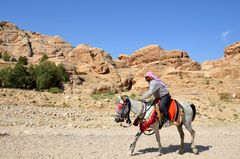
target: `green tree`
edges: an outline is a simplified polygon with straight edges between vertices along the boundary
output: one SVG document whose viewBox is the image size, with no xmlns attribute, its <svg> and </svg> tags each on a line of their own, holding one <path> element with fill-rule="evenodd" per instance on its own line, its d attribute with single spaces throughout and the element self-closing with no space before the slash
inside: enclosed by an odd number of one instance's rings
<svg viewBox="0 0 240 159">
<path fill-rule="evenodd" d="M 37 88 L 36 83 L 36 78 L 37 80 L 36 76 L 36 72 L 35 67 L 31 64 L 28 69 L 28 71 L 30 75 L 29 84 L 29 88 Z"/>
<path fill-rule="evenodd" d="M 65 68 L 64 68 L 63 64 L 59 64 L 57 67 L 57 74 L 60 79 L 62 82 L 66 82 L 69 81 L 69 78 Z"/>
<path fill-rule="evenodd" d="M 45 54 L 44 53 L 41 59 L 40 58 L 40 63 L 44 62 L 48 60 L 48 56 Z"/>
<path fill-rule="evenodd" d="M 20 63 L 24 65 L 28 65 L 28 58 L 25 56 L 20 56 L 18 59 L 18 63 Z"/>
<path fill-rule="evenodd" d="M 52 88 L 51 92 L 62 92 L 58 90 L 57 91 L 56 87 L 61 88 L 61 83 L 64 82 L 68 81 L 68 76 L 65 69 L 62 65 L 57 66 L 53 63 L 48 61 L 44 61 L 46 62 L 42 62 L 35 66 L 31 65 L 28 67 L 24 66 L 21 62 L 18 62 L 13 68 L 9 67 L 0 70 L 0 85 L 1 87 L 22 88 L 36 88 L 39 90 L 48 89 Z"/>
<path fill-rule="evenodd" d="M 24 67 L 22 64 L 18 63 L 17 63 L 13 69 L 12 69 L 8 79 L 11 86 L 11 87 L 16 88 L 27 88 L 29 87 L 29 83 L 31 83 L 31 81 L 28 81 L 31 79 L 27 67 Z"/>
<path fill-rule="evenodd" d="M 0 81 L 1 81 L 0 85 L 3 87 L 10 87 L 9 79 L 11 75 L 11 69 L 12 71 L 11 67 L 7 67 L 1 70 L 0 71 Z"/>
<path fill-rule="evenodd" d="M 2 56 L 2 59 L 5 61 L 10 61 L 10 57 L 12 57 L 5 51 Z"/>
<path fill-rule="evenodd" d="M 36 82 L 37 88 L 41 90 L 44 89 L 48 89 L 52 87 L 60 87 L 61 85 L 61 79 L 58 74 L 58 70 L 56 65 L 54 63 L 47 61 L 43 62 L 42 62 L 37 66 L 36 66 L 35 70 L 36 78 Z"/>
</svg>

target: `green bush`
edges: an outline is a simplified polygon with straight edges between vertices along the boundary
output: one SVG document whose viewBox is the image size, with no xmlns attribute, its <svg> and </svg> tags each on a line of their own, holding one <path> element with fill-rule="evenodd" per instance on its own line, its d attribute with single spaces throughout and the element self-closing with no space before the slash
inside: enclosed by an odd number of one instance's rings
<svg viewBox="0 0 240 159">
<path fill-rule="evenodd" d="M 12 62 L 17 62 L 16 58 L 14 57 L 13 57 L 9 60 Z"/>
<path fill-rule="evenodd" d="M 13 68 L 9 67 L 0 70 L 0 86 L 4 87 L 19 88 L 36 88 L 39 90 L 49 89 L 52 87 L 56 87 L 61 88 L 61 83 L 69 80 L 65 69 L 62 65 L 57 66 L 53 63 L 48 61 L 44 61 L 46 62 L 42 62 L 38 65 L 34 65 L 36 66 L 31 65 L 28 67 L 24 66 L 21 62 L 17 63 Z"/>
<path fill-rule="evenodd" d="M 100 100 L 109 99 L 113 99 L 115 96 L 116 95 L 112 92 L 107 92 L 109 93 L 92 93 L 90 96 L 95 100 Z"/>
<path fill-rule="evenodd" d="M 12 70 L 10 74 L 9 83 L 10 81 L 11 87 L 16 88 L 27 88 L 28 82 L 28 78 L 29 80 L 30 75 L 27 69 L 27 68 L 20 64 L 16 64 L 14 68 Z"/>
<path fill-rule="evenodd" d="M 61 82 L 65 82 L 68 81 L 68 77 L 65 69 L 62 65 L 58 66 L 57 67 L 54 63 L 47 61 L 43 62 L 42 62 L 37 66 L 36 66 L 35 70 L 36 84 L 38 89 L 48 89 L 52 87 L 61 87 Z"/>
<path fill-rule="evenodd" d="M 20 64 L 16 64 L 13 68 L 9 67 L 5 68 L 0 71 L 0 78 L 2 82 L 2 84 L 0 84 L 4 87 L 19 88 L 28 88 L 33 81 L 32 80 L 29 73 L 27 68 Z"/>
<path fill-rule="evenodd" d="M 20 56 L 18 59 L 18 63 L 22 64 L 23 65 L 28 65 L 28 58 L 25 56 Z"/>
<path fill-rule="evenodd" d="M 62 93 L 63 91 L 63 90 L 57 87 L 51 87 L 49 90 L 49 92 L 56 94 L 58 93 Z"/>
<path fill-rule="evenodd" d="M 5 51 L 2 55 L 2 58 L 3 60 L 8 62 L 9 60 L 10 62 L 10 58 L 11 56 L 6 52 Z"/>
<path fill-rule="evenodd" d="M 220 98 L 220 100 L 228 102 L 231 101 L 231 95 L 229 93 L 223 92 L 224 93 L 220 93 L 218 94 Z"/>
<path fill-rule="evenodd" d="M 52 87 L 60 87 L 60 83 L 61 81 L 58 75 L 57 70 L 57 66 L 55 64 L 48 61 L 44 61 L 46 62 L 42 62 L 35 68 L 36 74 L 36 82 L 37 88 L 41 90 L 42 89 L 48 89 Z"/>
<path fill-rule="evenodd" d="M 40 58 L 40 63 L 44 62 L 48 60 L 48 56 L 45 54 L 44 53 L 41 59 Z"/>
<path fill-rule="evenodd" d="M 0 71 L 0 78 L 1 84 L 0 82 L 1 87 L 10 87 L 9 79 L 11 75 L 11 69 L 12 71 L 11 67 L 7 67 L 1 70 Z"/>
<path fill-rule="evenodd" d="M 61 80 L 61 81 L 65 82 L 69 81 L 69 78 L 65 68 L 64 68 L 63 64 L 59 64 L 57 67 L 57 74 Z"/>
</svg>

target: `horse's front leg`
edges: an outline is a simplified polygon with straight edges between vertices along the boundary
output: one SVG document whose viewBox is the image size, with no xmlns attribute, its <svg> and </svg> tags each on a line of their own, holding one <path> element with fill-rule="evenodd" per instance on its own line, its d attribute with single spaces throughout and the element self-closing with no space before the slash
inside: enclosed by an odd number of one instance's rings
<svg viewBox="0 0 240 159">
<path fill-rule="evenodd" d="M 152 128 L 154 131 L 156 139 L 158 144 L 159 150 L 159 155 L 161 156 L 163 153 L 162 147 L 160 139 L 159 127 L 159 123 L 157 122 L 155 122 L 152 126 Z"/>
<path fill-rule="evenodd" d="M 130 144 L 129 153 L 130 155 L 134 155 L 133 154 L 137 141 L 141 135 L 143 133 L 139 130 L 135 136 L 134 141 Z"/>
</svg>

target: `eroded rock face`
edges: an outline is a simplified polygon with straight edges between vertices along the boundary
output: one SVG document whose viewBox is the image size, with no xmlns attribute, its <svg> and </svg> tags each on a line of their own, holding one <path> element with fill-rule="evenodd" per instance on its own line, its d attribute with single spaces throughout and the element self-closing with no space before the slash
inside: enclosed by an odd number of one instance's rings
<svg viewBox="0 0 240 159">
<path fill-rule="evenodd" d="M 113 61 L 111 56 L 103 50 L 99 48 L 95 48 L 88 45 L 82 44 L 80 45 L 79 45 L 68 54 L 68 56 L 66 60 L 72 63 L 78 67 L 77 71 L 81 71 L 79 72 L 85 74 L 89 73 L 83 71 L 90 71 L 89 68 L 93 69 L 96 73 L 101 74 L 106 74 L 111 73 L 112 69 L 113 69 L 114 61 Z M 86 66 L 82 67 L 81 66 L 82 64 Z"/>
<path fill-rule="evenodd" d="M 183 64 L 177 68 L 180 70 L 193 71 L 195 71 L 201 70 L 201 65 L 198 63 L 194 61 L 190 62 Z"/>
<path fill-rule="evenodd" d="M 201 69 L 200 64 L 191 60 L 186 52 L 179 50 L 164 50 L 158 45 L 151 45 L 144 47 L 136 51 L 131 55 L 127 55 L 123 54 L 119 55 L 118 60 L 115 60 L 116 65 L 118 68 L 122 68 L 132 66 L 136 66 L 143 67 L 147 64 L 158 61 L 160 66 L 161 65 L 166 65 L 177 68 L 178 67 L 184 65 L 181 69 L 184 70 L 199 70 Z M 192 65 L 193 66 L 195 67 L 193 69 Z"/>
<path fill-rule="evenodd" d="M 231 57 L 229 58 L 233 58 L 233 56 L 240 55 L 240 42 L 236 42 L 236 43 L 230 45 L 224 49 L 224 57 L 226 58 Z"/>
<path fill-rule="evenodd" d="M 144 47 L 136 51 L 130 56 L 128 60 L 129 60 L 129 65 L 131 66 L 140 64 L 145 63 L 147 63 L 163 59 L 164 57 L 163 53 L 162 55 L 163 49 L 158 45 L 150 45 L 145 47 Z"/>
<path fill-rule="evenodd" d="M 118 60 L 114 60 L 115 64 L 117 68 L 125 68 L 129 67 L 129 60 L 130 56 L 125 54 L 121 54 L 118 56 Z"/>
<path fill-rule="evenodd" d="M 31 57 L 31 61 L 38 62 L 39 56 L 46 54 L 49 58 L 53 58 L 57 57 L 64 56 L 73 49 L 71 45 L 63 40 L 61 37 L 57 36 L 49 36 L 34 32 L 21 30 L 18 29 L 15 24 L 10 23 L 6 22 L 1 22 L 0 25 L 0 51 L 3 52 L 7 52 L 13 57 L 17 59 L 18 57 L 22 56 Z"/>
<path fill-rule="evenodd" d="M 239 67 L 240 63 L 240 42 L 237 42 L 225 48 L 224 53 L 224 58 L 219 60 L 206 61 L 202 63 L 202 67 L 205 72 L 206 76 L 217 78 L 223 78 L 236 79 L 240 79 L 240 71 Z"/>
<path fill-rule="evenodd" d="M 110 72 L 109 65 L 107 62 L 103 61 L 99 61 L 101 60 L 97 61 L 94 61 L 91 66 L 91 67 L 96 73 L 101 74 L 108 74 Z"/>
<path fill-rule="evenodd" d="M 81 44 L 74 48 L 68 55 L 67 60 L 71 61 L 73 63 L 83 62 L 84 63 L 91 64 L 95 61 L 106 61 L 108 63 L 112 63 L 112 57 L 107 53 L 103 50 L 99 48 L 95 48 L 85 44 Z"/>
<path fill-rule="evenodd" d="M 218 60 L 206 61 L 201 65 L 204 72 L 207 77 L 212 77 L 221 79 L 222 78 L 239 79 L 240 77 L 240 71 L 239 66 L 240 62 L 236 62 L 223 59 L 224 60 Z"/>
<path fill-rule="evenodd" d="M 0 31 L 7 30 L 17 30 L 18 28 L 15 24 L 8 22 L 3 21 L 1 22 L 0 23 Z"/>
<path fill-rule="evenodd" d="M 100 48 L 91 47 L 90 45 L 81 44 L 74 48 L 60 37 L 56 36 L 49 36 L 34 32 L 21 30 L 14 24 L 6 22 L 0 22 L 0 52 L 4 52 L 7 51 L 12 57 L 27 56 L 30 63 L 37 64 L 44 54 L 48 54 L 49 60 L 57 64 L 62 63 L 68 72 L 75 80 L 76 86 L 75 90 L 82 91 L 83 87 L 94 92 L 118 92 L 131 90 L 132 91 L 141 92 L 147 89 L 148 85 L 143 76 L 147 71 L 151 71 L 169 83 L 174 80 L 183 78 L 198 78 L 209 77 L 220 78 L 240 79 L 240 71 L 239 67 L 240 63 L 240 42 L 235 43 L 225 48 L 224 56 L 225 58 L 219 60 L 207 61 L 201 64 L 191 60 L 186 52 L 179 50 L 164 50 L 158 45 L 149 45 L 138 50 L 136 50 L 132 55 L 120 54 L 117 60 L 112 60 L 112 58 L 107 52 Z M 5 67 L 5 65 L 12 64 L 2 60 L 0 62 L 0 66 Z M 82 79 L 80 83 L 78 79 L 73 77 L 78 77 Z"/>
</svg>

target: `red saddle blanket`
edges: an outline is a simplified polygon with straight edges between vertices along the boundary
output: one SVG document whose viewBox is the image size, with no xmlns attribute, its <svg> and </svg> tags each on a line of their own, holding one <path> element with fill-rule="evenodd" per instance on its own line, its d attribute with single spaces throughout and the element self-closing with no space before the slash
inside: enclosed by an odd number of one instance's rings
<svg viewBox="0 0 240 159">
<path fill-rule="evenodd" d="M 169 120 L 172 121 L 176 121 L 176 120 L 178 113 L 178 107 L 176 102 L 173 98 L 169 107 L 168 112 Z"/>
<path fill-rule="evenodd" d="M 156 109 L 152 109 L 150 113 L 149 112 L 149 116 L 142 121 L 139 126 L 140 126 L 140 129 L 142 132 L 147 130 L 158 118 Z M 173 98 L 172 100 L 168 110 L 169 120 L 173 122 L 176 121 L 177 121 L 179 114 L 179 109 L 175 100 Z"/>
</svg>

